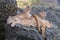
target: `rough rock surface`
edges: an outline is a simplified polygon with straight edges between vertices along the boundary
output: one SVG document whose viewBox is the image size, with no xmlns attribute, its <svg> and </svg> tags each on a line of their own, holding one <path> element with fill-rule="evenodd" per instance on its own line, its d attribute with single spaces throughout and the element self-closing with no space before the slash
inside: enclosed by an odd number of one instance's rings
<svg viewBox="0 0 60 40">
<path fill-rule="evenodd" d="M 57 28 L 50 28 L 52 29 L 47 28 L 46 31 L 47 40 L 60 40 L 60 30 L 57 26 Z"/>
<path fill-rule="evenodd" d="M 14 27 L 9 26 L 11 25 L 6 24 L 5 27 L 5 40 L 43 40 L 42 35 L 41 37 L 41 33 L 40 35 L 37 30 L 35 30 L 37 29 L 31 26 L 27 27 L 29 26 L 18 25 L 18 24 Z"/>
<path fill-rule="evenodd" d="M 14 1 L 10 0 L 0 0 L 0 40 L 4 40 L 4 26 L 6 23 L 6 21 L 9 15 L 15 15 L 16 9 L 16 3 Z"/>
</svg>

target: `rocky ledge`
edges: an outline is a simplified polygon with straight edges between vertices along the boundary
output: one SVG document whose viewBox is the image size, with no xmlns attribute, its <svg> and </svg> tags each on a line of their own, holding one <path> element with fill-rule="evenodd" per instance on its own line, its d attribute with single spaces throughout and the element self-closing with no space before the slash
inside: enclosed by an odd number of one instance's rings
<svg viewBox="0 0 60 40">
<path fill-rule="evenodd" d="M 6 24 L 5 27 L 5 40 L 43 40 L 43 38 L 40 33 L 37 32 L 39 31 L 35 30 L 37 29 L 31 26 L 27 27 L 29 26 L 18 25 L 18 24 L 14 27 L 12 27 L 8 24 Z"/>
<path fill-rule="evenodd" d="M 6 24 L 5 27 L 5 40 L 45 40 L 42 36 L 37 30 L 37 29 L 32 26 L 28 26 L 30 27 L 26 26 L 17 24 L 16 25 L 15 27 L 11 27 L 11 25 L 10 24 Z M 51 28 L 46 28 L 46 30 L 45 34 L 47 38 L 46 40 L 60 40 L 60 29 L 58 27 L 54 26 Z"/>
</svg>

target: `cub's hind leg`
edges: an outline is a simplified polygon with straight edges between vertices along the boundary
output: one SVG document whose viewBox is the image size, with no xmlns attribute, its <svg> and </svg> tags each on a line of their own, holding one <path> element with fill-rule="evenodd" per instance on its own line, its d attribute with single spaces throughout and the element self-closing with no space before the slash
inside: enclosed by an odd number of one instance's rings
<svg viewBox="0 0 60 40">
<path fill-rule="evenodd" d="M 43 24 L 41 28 L 42 30 L 42 35 L 45 39 L 46 38 L 45 34 L 46 26 Z"/>
</svg>

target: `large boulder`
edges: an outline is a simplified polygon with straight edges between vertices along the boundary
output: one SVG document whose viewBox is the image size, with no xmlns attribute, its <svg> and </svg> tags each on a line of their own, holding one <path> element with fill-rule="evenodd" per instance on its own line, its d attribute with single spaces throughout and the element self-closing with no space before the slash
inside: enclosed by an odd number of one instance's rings
<svg viewBox="0 0 60 40">
<path fill-rule="evenodd" d="M 11 27 L 10 24 L 6 24 L 5 27 L 5 40 L 43 40 L 43 38 L 40 33 L 36 30 L 37 29 L 31 26 L 27 26 L 19 25 L 18 24 L 14 27 Z"/>
</svg>

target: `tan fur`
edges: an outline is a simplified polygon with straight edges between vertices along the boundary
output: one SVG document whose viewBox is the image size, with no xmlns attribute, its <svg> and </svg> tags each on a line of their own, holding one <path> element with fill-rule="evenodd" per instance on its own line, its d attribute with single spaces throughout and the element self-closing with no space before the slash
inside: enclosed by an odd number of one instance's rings
<svg viewBox="0 0 60 40">
<path fill-rule="evenodd" d="M 42 36 L 45 37 L 45 34 L 46 28 L 51 28 L 52 24 L 48 21 L 46 20 L 42 20 L 45 22 L 42 22 L 42 28 L 41 26 L 42 32 Z"/>
<path fill-rule="evenodd" d="M 11 24 L 15 26 L 15 24 L 21 24 L 27 26 L 29 25 L 30 27 L 30 25 L 35 26 L 36 26 L 36 23 L 35 18 L 32 17 L 28 19 L 24 18 L 16 17 L 12 16 L 14 17 L 10 17 L 7 19 L 7 23 L 13 23 Z"/>
<path fill-rule="evenodd" d="M 14 16 L 16 17 L 25 18 L 30 18 L 31 17 L 30 10 L 29 6 L 27 6 L 23 12 L 18 15 Z"/>
<path fill-rule="evenodd" d="M 40 19 L 43 19 L 40 21 L 42 24 L 41 28 L 42 32 L 42 35 L 45 39 L 45 33 L 46 27 L 49 28 L 51 28 L 51 24 L 52 25 L 49 21 L 45 19 L 46 15 L 46 12 L 43 12 L 38 15 L 40 15 Z"/>
<path fill-rule="evenodd" d="M 38 14 L 41 16 L 35 15 L 37 14 L 33 14 L 31 15 L 28 10 L 28 12 L 27 12 L 26 9 L 23 13 L 12 17 L 11 16 L 7 19 L 7 23 L 10 23 L 8 24 L 13 23 L 11 25 L 12 27 L 16 25 L 17 24 L 21 24 L 27 26 L 31 26 L 29 25 L 37 27 L 39 32 L 41 32 L 42 29 L 42 36 L 45 37 L 45 33 L 46 27 L 50 28 L 51 27 L 51 23 L 47 20 L 45 20 L 46 15 L 45 12 Z M 30 14 L 31 16 L 27 15 Z M 41 26 L 41 30 L 40 28 Z"/>
<path fill-rule="evenodd" d="M 39 19 L 39 16 L 35 14 L 33 14 L 31 15 L 35 18 L 36 22 L 36 25 L 38 29 L 39 32 L 41 32 L 40 25 L 41 27 L 41 21 L 40 23 L 41 19 Z"/>
<path fill-rule="evenodd" d="M 7 22 L 8 24 L 12 23 L 14 23 L 11 25 L 15 25 L 14 22 L 17 22 L 18 21 L 19 23 L 19 19 L 21 22 L 21 19 L 29 19 L 31 16 L 29 6 L 27 6 L 24 11 L 20 14 L 18 15 L 10 17 L 12 16 L 9 16 L 8 20 L 7 18 Z"/>
<path fill-rule="evenodd" d="M 46 12 L 43 12 L 39 14 L 41 16 L 35 15 L 37 14 L 32 14 L 33 17 L 35 17 L 37 25 L 38 30 L 40 33 L 42 29 L 42 35 L 45 39 L 45 33 L 46 27 L 49 28 L 51 28 L 51 24 L 52 25 L 49 21 L 45 19 L 46 15 Z M 41 30 L 40 28 L 41 26 Z"/>
</svg>

